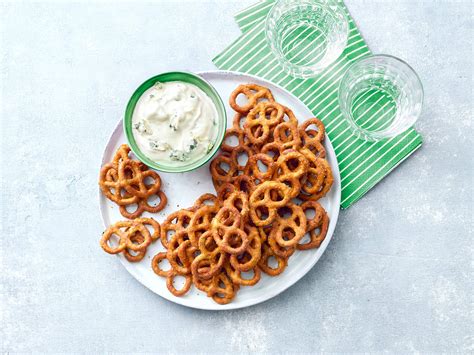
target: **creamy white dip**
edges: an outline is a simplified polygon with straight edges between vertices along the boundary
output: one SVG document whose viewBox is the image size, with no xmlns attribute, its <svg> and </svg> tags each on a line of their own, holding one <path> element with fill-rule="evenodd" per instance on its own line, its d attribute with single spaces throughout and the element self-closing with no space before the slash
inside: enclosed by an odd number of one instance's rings
<svg viewBox="0 0 474 355">
<path fill-rule="evenodd" d="M 215 105 L 207 94 L 193 84 L 178 81 L 162 83 L 158 82 L 142 94 L 135 107 L 132 119 L 132 129 L 135 140 L 140 150 L 149 158 L 158 163 L 162 162 L 171 165 L 180 165 L 193 162 L 206 155 L 213 146 L 218 132 L 217 122 L 218 114 Z"/>
</svg>

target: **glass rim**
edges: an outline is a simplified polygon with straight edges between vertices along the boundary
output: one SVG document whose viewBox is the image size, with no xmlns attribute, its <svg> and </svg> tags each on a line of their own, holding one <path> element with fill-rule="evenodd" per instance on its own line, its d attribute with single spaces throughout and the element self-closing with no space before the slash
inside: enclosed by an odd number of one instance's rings
<svg viewBox="0 0 474 355">
<path fill-rule="evenodd" d="M 173 71 L 171 72 L 165 72 L 154 76 L 146 80 L 138 86 L 131 96 L 126 107 L 123 123 L 123 129 L 129 145 L 132 151 L 139 160 L 148 166 L 156 170 L 169 173 L 178 173 L 191 171 L 199 168 L 206 164 L 218 151 L 223 141 L 227 125 L 227 113 L 221 97 L 215 88 L 206 80 L 200 76 L 191 72 L 179 71 Z M 135 140 L 132 129 L 132 119 L 135 108 L 138 101 L 145 91 L 152 87 L 157 82 L 174 82 L 180 81 L 195 85 L 205 93 L 211 100 L 215 106 L 217 111 L 218 131 L 213 148 L 207 153 L 200 158 L 191 163 L 177 166 L 164 164 L 156 162 L 147 157 L 139 148 Z"/>
<path fill-rule="evenodd" d="M 344 46 L 337 57 L 329 63 L 323 66 L 319 60 L 315 65 L 295 65 L 284 59 L 284 55 L 278 51 L 274 44 L 275 40 L 270 27 L 270 20 L 279 4 L 283 2 L 288 2 L 291 8 L 299 6 L 298 2 L 294 2 L 290 0 L 277 0 L 266 15 L 264 28 L 265 32 L 265 37 L 271 51 L 276 58 L 278 63 L 293 77 L 306 79 L 314 77 L 322 73 L 339 59 L 347 46 L 348 42 L 350 29 L 349 16 L 346 10 L 338 0 L 304 0 L 303 2 L 308 4 L 319 5 L 323 7 L 335 16 L 340 17 L 344 20 L 345 26 L 344 37 L 345 35 Z M 299 71 L 295 69 L 299 67 Z"/>
<path fill-rule="evenodd" d="M 421 114 L 424 103 L 424 90 L 422 82 L 419 76 L 412 66 L 410 65 L 404 60 L 395 56 L 387 54 L 371 54 L 364 57 L 351 64 L 345 72 L 340 81 L 338 88 L 338 97 L 339 107 L 342 107 L 341 91 L 342 91 L 341 87 L 346 79 L 349 72 L 357 65 L 365 61 L 370 61 L 371 59 L 384 58 L 400 63 L 406 67 L 416 80 L 416 82 L 419 87 L 421 93 L 420 106 L 419 112 L 414 123 L 418 120 Z M 342 111 L 343 116 L 349 124 L 355 134 L 367 141 L 378 141 L 389 138 L 392 138 L 404 132 L 409 128 L 400 129 L 393 132 L 389 132 L 390 126 L 385 129 L 380 131 L 372 132 L 358 126 L 354 121 L 352 114 L 343 112 Z"/>
</svg>

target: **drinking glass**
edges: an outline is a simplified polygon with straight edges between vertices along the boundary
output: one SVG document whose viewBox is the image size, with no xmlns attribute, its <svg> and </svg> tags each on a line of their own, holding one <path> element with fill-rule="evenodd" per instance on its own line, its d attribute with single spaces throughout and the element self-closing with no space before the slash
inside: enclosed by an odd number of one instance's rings
<svg viewBox="0 0 474 355">
<path fill-rule="evenodd" d="M 267 15 L 265 27 L 266 38 L 274 55 L 285 70 L 294 77 L 305 78 L 315 76 L 336 61 L 346 47 L 348 36 L 348 22 L 344 9 L 339 5 L 337 0 L 279 0 L 273 7 Z"/>
<path fill-rule="evenodd" d="M 360 60 L 350 66 L 341 80 L 339 88 L 339 103 L 343 115 L 358 137 L 368 141 L 375 141 L 396 136 L 413 126 L 419 117 L 422 109 L 423 97 L 423 90 L 421 82 L 414 70 L 405 62 L 395 57 L 387 55 L 374 55 Z"/>
</svg>

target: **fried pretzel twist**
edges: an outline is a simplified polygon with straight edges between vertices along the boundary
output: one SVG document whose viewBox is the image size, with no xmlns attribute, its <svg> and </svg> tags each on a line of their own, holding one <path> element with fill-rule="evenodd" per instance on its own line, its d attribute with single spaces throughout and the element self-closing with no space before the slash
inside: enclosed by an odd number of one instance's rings
<svg viewBox="0 0 474 355">
<path fill-rule="evenodd" d="M 119 205 L 119 211 L 125 218 L 134 219 L 140 217 L 144 211 L 152 213 L 156 213 L 164 209 L 167 203 L 167 198 L 161 189 L 161 178 L 156 172 L 147 168 L 143 163 L 130 159 L 129 154 L 131 149 L 125 144 L 120 146 L 111 162 L 104 165 L 101 169 L 99 177 L 99 185 L 104 195 L 109 199 Z M 154 205 L 150 204 L 149 200 L 154 197 L 160 201 Z M 130 212 L 127 208 L 133 207 L 136 204 L 134 211 Z"/>
</svg>

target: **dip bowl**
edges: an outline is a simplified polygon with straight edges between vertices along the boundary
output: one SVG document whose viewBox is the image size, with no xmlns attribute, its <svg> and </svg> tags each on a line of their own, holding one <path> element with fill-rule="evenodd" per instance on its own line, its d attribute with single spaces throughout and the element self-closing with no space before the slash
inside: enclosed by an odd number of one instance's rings
<svg viewBox="0 0 474 355">
<path fill-rule="evenodd" d="M 140 85 L 132 95 L 127 105 L 123 122 L 125 135 L 132 151 L 139 160 L 151 168 L 161 171 L 171 173 L 179 173 L 194 170 L 203 166 L 214 156 L 219 149 L 223 141 L 227 123 L 227 117 L 225 108 L 222 100 L 218 93 L 213 86 L 201 77 L 195 74 L 187 72 L 166 72 L 150 78 Z M 178 164 L 171 164 L 173 163 L 155 161 L 146 156 L 139 148 L 134 137 L 132 130 L 132 120 L 135 108 L 141 96 L 146 91 L 158 82 L 164 83 L 167 82 L 175 82 L 177 81 L 184 82 L 194 85 L 203 91 L 212 100 L 217 112 L 217 134 L 212 148 L 204 155 L 200 158 L 189 163 L 185 162 Z"/>
</svg>

